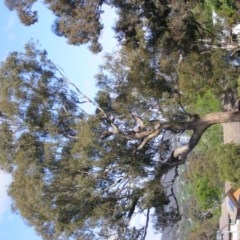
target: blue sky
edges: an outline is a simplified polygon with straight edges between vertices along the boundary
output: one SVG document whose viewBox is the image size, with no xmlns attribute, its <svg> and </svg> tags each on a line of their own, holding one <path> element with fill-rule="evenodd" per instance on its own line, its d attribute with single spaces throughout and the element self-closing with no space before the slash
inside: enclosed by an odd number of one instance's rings
<svg viewBox="0 0 240 240">
<path fill-rule="evenodd" d="M 51 31 L 51 25 L 55 17 L 45 8 L 40 4 L 36 4 L 36 8 L 39 12 L 39 22 L 29 27 L 26 27 L 20 23 L 15 12 L 11 12 L 4 6 L 3 1 L 0 1 L 0 7 L 1 11 L 0 20 L 1 41 L 0 56 L 0 61 L 4 60 L 10 51 L 22 51 L 25 44 L 27 42 L 31 39 L 39 41 L 40 48 L 47 50 L 49 58 L 57 65 L 61 67 L 70 81 L 74 82 L 79 88 L 91 98 L 93 99 L 96 91 L 94 76 L 97 72 L 98 66 L 102 61 L 103 54 L 112 50 L 116 46 L 111 29 L 111 25 L 114 20 L 114 12 L 110 9 L 106 9 L 106 13 L 103 20 L 107 29 L 103 34 L 101 40 L 104 46 L 103 53 L 96 55 L 91 54 L 87 47 L 88 46 L 71 46 L 66 43 L 66 39 L 55 36 Z M 2 173 L 0 173 L 0 240 L 40 240 L 41 238 L 36 235 L 33 229 L 25 224 L 23 220 L 17 215 L 12 213 L 10 207 L 10 200 L 7 196 L 6 191 L 6 187 L 10 182 L 10 176 Z"/>
<path fill-rule="evenodd" d="M 115 19 L 114 11 L 109 8 L 105 9 L 105 14 L 103 18 L 105 29 L 102 35 L 101 40 L 103 47 L 103 53 L 96 55 L 91 54 L 87 47 L 88 46 L 72 46 L 67 44 L 66 39 L 55 36 L 51 31 L 51 25 L 55 17 L 44 7 L 40 4 L 36 4 L 35 7 L 39 12 L 39 22 L 27 28 L 21 24 L 15 12 L 11 12 L 4 6 L 3 1 L 0 1 L 0 7 L 1 11 L 0 20 L 1 41 L 0 56 L 0 61 L 3 61 L 10 51 L 22 51 L 25 44 L 31 39 L 39 41 L 39 45 L 41 49 L 46 49 L 49 57 L 54 63 L 62 68 L 69 80 L 73 82 L 89 97 L 93 100 L 96 90 L 94 76 L 97 73 L 99 64 L 102 62 L 104 53 L 113 51 L 117 44 L 113 37 L 113 31 L 110 29 Z M 1 172 L 0 173 L 0 240 L 40 240 L 41 238 L 35 234 L 33 228 L 26 225 L 20 216 L 12 213 L 10 207 L 11 202 L 6 193 L 6 189 L 11 180 L 10 176 Z M 152 232 L 149 231 L 147 240 L 159 239 L 159 236 L 152 236 Z M 137 221 L 141 222 L 142 218 Z"/>
</svg>

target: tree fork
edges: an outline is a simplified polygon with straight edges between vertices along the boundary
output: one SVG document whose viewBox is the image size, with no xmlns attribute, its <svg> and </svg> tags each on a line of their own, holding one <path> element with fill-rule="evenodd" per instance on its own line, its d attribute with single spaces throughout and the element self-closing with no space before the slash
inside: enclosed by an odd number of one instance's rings
<svg viewBox="0 0 240 240">
<path fill-rule="evenodd" d="M 232 122 L 240 122 L 240 112 L 219 112 L 217 113 L 210 113 L 206 115 L 201 118 L 191 122 L 189 126 L 188 130 L 193 130 L 193 133 L 188 144 L 187 145 L 177 149 L 173 151 L 173 157 L 178 158 L 186 158 L 187 156 L 194 148 L 198 143 L 203 133 L 211 126 L 216 124 Z"/>
</svg>

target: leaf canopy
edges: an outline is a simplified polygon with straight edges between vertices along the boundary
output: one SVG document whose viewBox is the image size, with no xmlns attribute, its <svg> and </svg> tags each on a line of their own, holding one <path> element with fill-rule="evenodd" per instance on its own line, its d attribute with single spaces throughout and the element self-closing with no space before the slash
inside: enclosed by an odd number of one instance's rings
<svg viewBox="0 0 240 240">
<path fill-rule="evenodd" d="M 225 90 L 237 90 L 239 69 L 233 67 L 225 58 L 230 52 L 219 44 L 219 29 L 215 30 L 209 17 L 212 9 L 220 12 L 227 19 L 236 20 L 239 6 L 232 1 L 161 1 L 122 1 L 118 0 L 108 1 L 89 0 L 85 1 L 62 1 L 45 0 L 44 4 L 52 10 L 56 17 L 53 29 L 56 34 L 67 37 L 70 43 L 78 45 L 88 43 L 93 52 L 99 52 L 101 48 L 98 41 L 103 26 L 101 21 L 102 5 L 107 4 L 115 8 L 119 17 L 114 28 L 118 39 L 122 47 L 118 52 L 106 55 L 105 61 L 96 77 L 99 88 L 95 101 L 91 100 L 66 79 L 62 71 L 48 59 L 46 51 L 39 50 L 35 44 L 31 42 L 26 45 L 24 52 L 12 52 L 0 65 L 0 112 L 1 126 L 0 131 L 4 139 L 0 144 L 0 163 L 2 168 L 12 174 L 13 180 L 8 192 L 13 199 L 13 208 L 23 216 L 29 224 L 33 225 L 44 239 L 107 239 L 111 237 L 121 239 L 145 239 L 149 218 L 153 219 L 155 228 L 160 231 L 166 227 L 175 224 L 181 217 L 174 190 L 174 181 L 178 175 L 178 166 L 186 162 L 186 157 L 198 143 L 204 131 L 214 124 L 240 120 L 240 112 L 229 112 L 205 114 L 202 99 L 216 100 L 210 109 L 219 108 L 219 97 Z M 9 9 L 17 11 L 22 21 L 27 25 L 37 22 L 37 13 L 31 10 L 35 0 L 15 1 L 5 0 Z M 82 98 L 96 106 L 96 113 L 88 114 L 81 109 Z M 179 145 L 179 140 L 185 131 L 190 131 L 191 136 L 189 142 L 183 146 Z M 133 226 L 133 218 L 145 215 L 146 226 Z M 201 116 L 195 113 L 197 104 L 199 107 Z M 198 189 L 207 184 L 204 178 Z M 232 149 L 237 155 L 239 149 Z M 225 167 L 221 171 L 227 171 Z"/>
</svg>

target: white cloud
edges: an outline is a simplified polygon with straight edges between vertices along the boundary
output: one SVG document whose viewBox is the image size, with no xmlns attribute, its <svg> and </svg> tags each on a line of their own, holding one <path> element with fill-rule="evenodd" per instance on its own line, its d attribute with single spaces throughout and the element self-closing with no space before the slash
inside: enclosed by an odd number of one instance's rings
<svg viewBox="0 0 240 240">
<path fill-rule="evenodd" d="M 7 174 L 2 171 L 0 171 L 0 204 L 0 221 L 2 220 L 3 216 L 3 215 L 9 208 L 11 203 L 10 199 L 7 194 L 7 188 L 9 185 L 11 181 L 11 177 L 10 174 Z"/>
</svg>

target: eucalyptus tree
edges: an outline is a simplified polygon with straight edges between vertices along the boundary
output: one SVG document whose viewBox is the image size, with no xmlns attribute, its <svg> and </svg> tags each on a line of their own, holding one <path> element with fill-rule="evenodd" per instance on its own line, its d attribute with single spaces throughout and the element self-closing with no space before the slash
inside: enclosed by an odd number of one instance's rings
<svg viewBox="0 0 240 240">
<path fill-rule="evenodd" d="M 181 96 L 174 85 L 174 76 L 152 69 L 152 64 L 143 60 L 144 67 L 141 72 L 127 66 L 131 63 L 131 58 L 127 58 L 124 51 L 115 58 L 109 55 L 108 60 L 97 77 L 99 86 L 103 89 L 98 93 L 95 103 L 69 82 L 60 69 L 55 66 L 47 57 L 47 52 L 39 50 L 33 43 L 28 43 L 25 48 L 25 52 L 12 52 L 0 65 L 0 80 L 1 90 L 0 94 L 1 126 L 1 168 L 11 173 L 13 180 L 8 191 L 13 200 L 13 208 L 27 220 L 44 239 L 60 239 L 64 238 L 85 239 L 107 239 L 112 236 L 118 239 L 144 239 L 147 231 L 149 219 L 154 221 L 156 229 L 160 230 L 177 222 L 181 217 L 173 188 L 174 181 L 177 176 L 178 166 L 186 161 L 187 156 L 197 144 L 201 136 L 207 128 L 214 124 L 232 121 L 240 121 L 239 111 L 212 113 L 201 116 L 187 113 L 182 107 L 180 100 Z M 186 131 L 190 131 L 190 142 L 183 146 L 178 146 L 174 140 Z M 81 107 L 83 98 L 96 106 L 96 114 L 87 114 Z M 151 72 L 155 84 L 162 83 L 153 89 L 150 81 L 136 82 L 136 75 L 144 76 Z M 140 227 L 133 225 L 134 217 L 145 216 L 146 224 Z M 172 169 L 173 177 L 168 179 L 167 174 Z M 140 71 L 142 64 L 136 66 Z"/>
<path fill-rule="evenodd" d="M 44 239 L 145 239 L 150 217 L 154 222 L 156 229 L 161 231 L 165 227 L 180 221 L 181 215 L 173 188 L 174 181 L 178 174 L 178 166 L 186 161 L 188 155 L 198 143 L 203 133 L 211 126 L 218 123 L 240 121 L 240 114 L 238 110 L 200 115 L 192 111 L 191 104 L 199 95 L 203 96 L 207 90 L 214 92 L 216 99 L 228 88 L 233 89 L 237 87 L 239 70 L 228 65 L 224 59 L 227 50 L 220 48 L 214 48 L 215 35 L 208 18 L 200 14 L 201 10 L 209 14 L 206 4 L 212 1 L 195 2 L 169 1 L 47 1 L 43 2 L 50 8 L 57 17 L 53 28 L 55 32 L 68 38 L 71 43 L 76 44 L 90 43 L 93 52 L 98 52 L 101 48 L 97 40 L 103 27 L 101 22 L 102 6 L 108 4 L 116 8 L 119 17 L 115 27 L 116 35 L 123 46 L 118 53 L 108 54 L 97 76 L 97 83 L 100 89 L 94 102 L 67 80 L 62 71 L 47 58 L 47 52 L 39 50 L 33 43 L 27 44 L 23 53 L 13 52 L 0 65 L 0 89 L 1 133 L 4 140 L 0 143 L 1 151 L 1 167 L 12 174 L 13 180 L 8 192 L 13 199 L 13 208 L 23 216 L 29 224 L 33 225 Z M 8 8 L 16 10 L 24 23 L 28 25 L 37 21 L 36 12 L 32 12 L 31 8 L 35 1 L 7 1 Z M 219 8 L 232 7 L 233 12 L 225 17 L 236 17 L 238 6 L 233 2 L 223 5 L 222 1 L 213 1 L 210 5 Z M 96 113 L 87 114 L 81 107 L 84 100 L 96 105 Z M 178 138 L 187 131 L 191 140 L 183 146 L 178 146 Z M 140 227 L 133 225 L 134 217 L 145 216 L 146 224 Z M 173 177 L 167 176 L 171 170 Z"/>
<path fill-rule="evenodd" d="M 104 25 L 101 17 L 104 12 L 104 6 L 107 5 L 115 9 L 118 16 L 114 29 L 117 37 L 120 42 L 133 48 L 138 48 L 141 43 L 143 38 L 147 39 L 149 45 L 154 46 L 160 43 L 169 49 L 176 48 L 185 48 L 194 43 L 199 36 L 202 39 L 206 37 L 206 30 L 212 30 L 211 23 L 211 12 L 213 9 L 222 16 L 235 22 L 237 18 L 239 5 L 236 1 L 223 1 L 217 0 L 211 1 L 207 0 L 201 1 L 178 1 L 156 0 L 152 1 L 142 0 L 135 1 L 105 0 L 83 0 L 69 1 L 61 0 L 57 1 L 51 0 L 40 1 L 56 16 L 52 29 L 56 35 L 66 37 L 69 43 L 76 45 L 90 43 L 90 50 L 96 53 L 102 50 L 99 41 Z M 34 3 L 39 2 L 36 0 L 5 0 L 5 3 L 8 8 L 16 11 L 22 23 L 28 26 L 38 21 L 38 17 L 37 12 L 34 8 Z"/>
<path fill-rule="evenodd" d="M 110 139 L 106 137 L 106 133 L 110 127 L 117 128 L 114 122 L 101 107 L 97 107 L 98 113 L 92 116 L 85 113 L 81 108 L 82 98 L 91 101 L 77 89 L 72 90 L 63 74 L 47 57 L 46 51 L 38 50 L 33 43 L 28 43 L 23 53 L 15 52 L 11 53 L 1 65 L 0 75 L 1 93 L 1 133 L 4 140 L 1 143 L 1 168 L 12 174 L 13 180 L 9 188 L 9 193 L 13 200 L 13 208 L 25 218 L 28 223 L 34 226 L 36 230 L 45 239 L 60 239 L 64 238 L 89 239 L 105 239 L 116 234 L 124 238 L 132 239 L 146 235 L 146 228 L 132 229 L 128 226 L 133 216 L 138 212 L 144 212 L 149 216 L 152 205 L 156 206 L 159 216 L 156 222 L 160 225 L 173 222 L 174 211 L 165 211 L 165 204 L 169 203 L 168 197 L 159 183 L 159 178 L 152 173 L 154 165 L 150 160 L 150 154 L 134 153 L 131 139 L 116 137 Z M 151 184 L 148 180 L 148 172 L 152 176 Z M 128 122 L 124 120 L 122 125 Z M 161 173 L 157 173 L 160 178 Z"/>
</svg>

